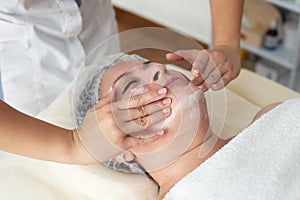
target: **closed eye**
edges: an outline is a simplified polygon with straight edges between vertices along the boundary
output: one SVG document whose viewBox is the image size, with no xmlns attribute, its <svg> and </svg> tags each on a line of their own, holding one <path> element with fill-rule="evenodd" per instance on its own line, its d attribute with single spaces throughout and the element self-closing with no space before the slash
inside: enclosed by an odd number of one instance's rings
<svg viewBox="0 0 300 200">
<path fill-rule="evenodd" d="M 131 81 L 127 84 L 122 92 L 123 95 L 128 89 L 131 85 L 138 82 L 137 80 L 132 80 L 134 81 Z"/>
</svg>

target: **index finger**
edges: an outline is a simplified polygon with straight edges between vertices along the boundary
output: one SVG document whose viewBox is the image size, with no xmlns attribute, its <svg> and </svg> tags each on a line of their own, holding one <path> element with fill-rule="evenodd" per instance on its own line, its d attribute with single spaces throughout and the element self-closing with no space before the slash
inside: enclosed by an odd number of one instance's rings
<svg viewBox="0 0 300 200">
<path fill-rule="evenodd" d="M 117 103 L 119 109 L 126 109 L 137 108 L 151 103 L 159 100 L 163 98 L 167 95 L 167 89 L 163 87 L 162 88 L 148 91 L 148 92 L 131 96 L 129 99 L 122 100 Z"/>
<path fill-rule="evenodd" d="M 179 61 L 183 59 L 187 60 L 190 64 L 193 64 L 196 59 L 199 58 L 199 55 L 206 54 L 207 54 L 207 51 L 205 50 L 197 50 L 194 49 L 190 50 L 179 50 L 173 53 L 170 53 L 166 55 L 166 58 L 170 61 Z"/>
</svg>

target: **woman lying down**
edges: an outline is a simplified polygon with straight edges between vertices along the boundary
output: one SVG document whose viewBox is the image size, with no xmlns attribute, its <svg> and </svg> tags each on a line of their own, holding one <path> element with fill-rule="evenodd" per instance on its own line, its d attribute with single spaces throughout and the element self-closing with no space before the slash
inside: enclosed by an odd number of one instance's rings
<svg viewBox="0 0 300 200">
<path fill-rule="evenodd" d="M 118 54 L 110 57 L 110 61 L 105 63 L 105 67 L 101 70 L 93 65 L 77 82 L 73 92 L 74 104 L 74 115 L 78 127 L 86 118 L 98 121 L 98 126 L 86 125 L 80 129 L 79 134 L 81 141 L 92 156 L 99 161 L 117 170 L 135 173 L 142 173 L 153 179 L 159 186 L 158 199 L 162 199 L 177 182 L 189 182 L 185 177 L 203 163 L 220 149 L 232 140 L 219 138 L 210 129 L 209 119 L 206 106 L 206 102 L 203 93 L 195 86 L 180 72 L 169 70 L 162 64 L 150 62 L 135 55 Z M 126 109 L 134 100 L 139 101 L 139 95 L 156 90 L 161 87 L 161 93 L 167 93 L 163 98 L 140 107 Z M 254 121 L 267 112 L 279 104 L 273 104 L 263 109 L 254 117 Z M 174 189 L 175 198 L 171 192 L 166 196 L 171 199 L 188 199 L 187 196 L 180 198 Z M 94 109 L 102 109 L 102 114 L 95 115 Z M 179 194 L 184 194 L 182 185 Z M 191 184 L 197 184 L 190 179 Z M 197 189 L 191 192 L 197 194 Z M 101 100 L 96 104 L 97 99 Z"/>
</svg>

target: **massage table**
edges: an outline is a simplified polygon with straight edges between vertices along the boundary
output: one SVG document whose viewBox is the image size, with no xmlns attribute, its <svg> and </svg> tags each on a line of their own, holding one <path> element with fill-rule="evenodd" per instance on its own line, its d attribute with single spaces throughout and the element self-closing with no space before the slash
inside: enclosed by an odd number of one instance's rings
<svg viewBox="0 0 300 200">
<path fill-rule="evenodd" d="M 154 182 L 147 178 L 141 175 L 128 174 L 117 172 L 100 165 L 83 166 L 73 165 L 68 165 L 32 159 L 3 152 L 0 152 L 0 199 L 18 199 L 27 200 L 41 199 L 45 200 L 50 199 L 123 199 L 133 200 L 152 199 L 156 199 L 158 188 Z M 284 101 L 291 98 L 300 97 L 300 94 L 250 71 L 242 69 L 239 77 L 228 85 L 225 90 L 226 98 L 225 104 L 226 109 L 225 124 L 221 131 L 220 136 L 226 138 L 233 137 L 247 127 L 256 113 L 263 107 L 274 102 Z M 67 88 L 49 107 L 49 108 L 38 115 L 37 117 L 50 123 L 69 129 L 73 129 L 74 125 L 71 113 L 69 100 L 69 92 Z M 183 72 L 191 78 L 190 72 L 174 66 L 169 66 Z M 209 92 L 207 98 L 213 97 L 213 92 Z"/>
</svg>

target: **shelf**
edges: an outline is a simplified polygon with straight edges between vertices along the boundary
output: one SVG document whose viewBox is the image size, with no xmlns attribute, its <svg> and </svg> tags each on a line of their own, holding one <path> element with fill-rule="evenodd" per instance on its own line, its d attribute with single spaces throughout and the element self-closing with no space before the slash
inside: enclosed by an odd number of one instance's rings
<svg viewBox="0 0 300 200">
<path fill-rule="evenodd" d="M 243 42 L 241 42 L 241 47 L 248 51 L 253 53 L 260 57 L 264 58 L 268 60 L 278 64 L 291 70 L 295 68 L 295 66 L 293 62 L 295 59 L 295 52 L 292 51 L 287 49 L 282 46 L 280 46 L 275 50 L 274 51 L 266 50 L 262 48 L 257 48 L 249 45 Z"/>
<path fill-rule="evenodd" d="M 264 0 L 267 2 L 282 8 L 285 8 L 286 9 L 294 12 L 300 14 L 300 4 L 297 3 L 293 0 Z"/>
</svg>

